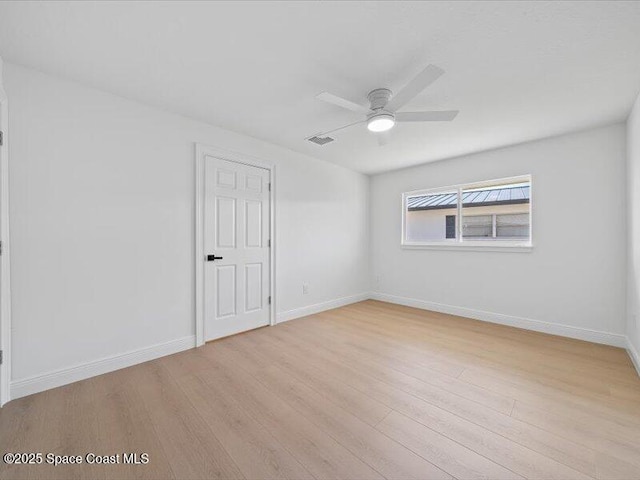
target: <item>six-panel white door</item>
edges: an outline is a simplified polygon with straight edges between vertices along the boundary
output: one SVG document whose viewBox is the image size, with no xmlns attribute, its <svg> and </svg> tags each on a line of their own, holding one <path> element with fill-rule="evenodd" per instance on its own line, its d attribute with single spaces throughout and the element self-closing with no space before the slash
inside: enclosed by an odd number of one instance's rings
<svg viewBox="0 0 640 480">
<path fill-rule="evenodd" d="M 205 341 L 211 340 L 270 324 L 269 292 L 270 270 L 269 221 L 270 215 L 269 170 L 207 156 L 205 163 L 204 242 L 206 259 L 205 268 Z"/>
</svg>

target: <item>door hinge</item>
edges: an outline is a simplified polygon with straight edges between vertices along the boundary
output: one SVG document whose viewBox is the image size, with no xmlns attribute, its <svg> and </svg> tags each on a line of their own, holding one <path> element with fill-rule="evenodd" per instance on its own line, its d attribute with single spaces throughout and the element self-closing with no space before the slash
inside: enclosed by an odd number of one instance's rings
<svg viewBox="0 0 640 480">
<path fill-rule="evenodd" d="M 3 245 L 1 240 L 0 242 L 0 256 L 2 255 L 3 251 Z"/>
<path fill-rule="evenodd" d="M 268 239 L 268 247 L 271 247 L 271 241 L 272 240 Z M 1 252 L 1 241 L 0 243 L 0 254 Z"/>
<path fill-rule="evenodd" d="M 3 144 L 3 133 L 4 132 L 0 131 L 0 146 L 4 145 Z"/>
<path fill-rule="evenodd" d="M 0 350 L 0 366 L 3 362 L 3 352 L 4 351 Z"/>
<path fill-rule="evenodd" d="M 268 183 L 268 191 L 271 191 L 271 183 Z"/>
<path fill-rule="evenodd" d="M 271 296 L 269 296 L 268 299 L 268 304 L 271 304 Z"/>
</svg>

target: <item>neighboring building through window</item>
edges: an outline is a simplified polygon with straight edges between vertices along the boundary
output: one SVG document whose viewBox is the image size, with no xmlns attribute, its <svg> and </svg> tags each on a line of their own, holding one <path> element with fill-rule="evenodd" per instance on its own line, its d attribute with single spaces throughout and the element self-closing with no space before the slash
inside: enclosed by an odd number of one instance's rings
<svg viewBox="0 0 640 480">
<path fill-rule="evenodd" d="M 446 238 L 449 239 L 456 238 L 456 216 L 454 215 L 447 215 L 446 218 Z"/>
<path fill-rule="evenodd" d="M 403 243 L 408 245 L 435 244 L 441 243 L 454 244 L 494 241 L 503 243 L 530 244 L 531 238 L 531 180 L 529 176 L 503 180 L 491 181 L 442 189 L 408 193 L 404 195 L 404 220 Z"/>
</svg>

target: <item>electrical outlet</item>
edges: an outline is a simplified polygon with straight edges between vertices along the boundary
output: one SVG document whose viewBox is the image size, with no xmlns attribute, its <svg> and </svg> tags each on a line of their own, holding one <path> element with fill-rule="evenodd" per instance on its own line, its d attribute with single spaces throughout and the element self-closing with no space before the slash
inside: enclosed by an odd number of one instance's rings
<svg viewBox="0 0 640 480">
<path fill-rule="evenodd" d="M 309 284 L 307 283 L 303 283 L 302 286 L 302 293 L 304 294 L 308 294 L 309 292 Z"/>
</svg>

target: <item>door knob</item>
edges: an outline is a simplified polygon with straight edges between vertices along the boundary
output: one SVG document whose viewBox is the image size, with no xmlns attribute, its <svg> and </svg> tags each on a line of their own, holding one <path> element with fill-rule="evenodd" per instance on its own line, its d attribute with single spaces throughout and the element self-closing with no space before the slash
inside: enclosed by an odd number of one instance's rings
<svg viewBox="0 0 640 480">
<path fill-rule="evenodd" d="M 222 256 L 208 255 L 207 256 L 207 261 L 211 261 L 220 260 L 224 258 Z"/>
</svg>

